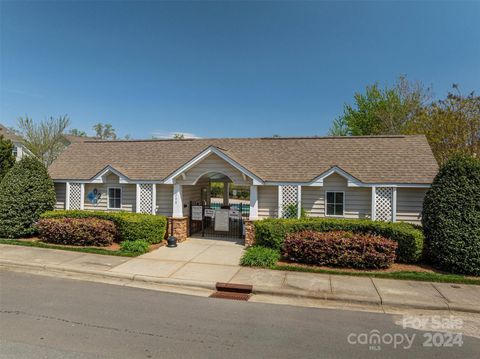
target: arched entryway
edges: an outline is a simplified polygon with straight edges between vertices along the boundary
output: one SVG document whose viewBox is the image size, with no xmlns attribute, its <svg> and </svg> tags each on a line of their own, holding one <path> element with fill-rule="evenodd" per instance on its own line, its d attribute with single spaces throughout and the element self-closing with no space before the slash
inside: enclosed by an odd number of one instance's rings
<svg viewBox="0 0 480 359">
<path fill-rule="evenodd" d="M 190 189 L 188 185 L 184 186 L 184 191 L 185 199 L 188 199 L 189 234 L 191 236 L 211 237 L 235 239 L 243 238 L 244 234 L 244 219 L 248 219 L 250 207 L 250 187 L 246 185 L 236 184 L 226 173 L 212 171 L 203 174 L 198 177 Z M 191 191 L 200 191 L 200 193 Z"/>
</svg>

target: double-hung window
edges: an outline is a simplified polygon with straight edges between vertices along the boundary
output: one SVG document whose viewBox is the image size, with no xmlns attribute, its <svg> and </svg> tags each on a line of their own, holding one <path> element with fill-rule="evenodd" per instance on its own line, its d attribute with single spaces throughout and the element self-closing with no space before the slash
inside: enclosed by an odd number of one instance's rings
<svg viewBox="0 0 480 359">
<path fill-rule="evenodd" d="M 108 208 L 111 209 L 121 209 L 122 201 L 122 193 L 121 188 L 113 187 L 112 187 L 108 189 Z"/>
<path fill-rule="evenodd" d="M 344 214 L 344 192 L 340 192 L 328 191 L 326 193 L 326 215 L 329 216 L 343 216 Z"/>
</svg>

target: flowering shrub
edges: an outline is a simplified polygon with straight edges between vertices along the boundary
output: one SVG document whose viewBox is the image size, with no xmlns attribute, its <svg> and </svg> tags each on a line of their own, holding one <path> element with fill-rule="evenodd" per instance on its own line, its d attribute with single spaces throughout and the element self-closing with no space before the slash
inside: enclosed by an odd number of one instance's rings
<svg viewBox="0 0 480 359">
<path fill-rule="evenodd" d="M 413 225 L 406 223 L 397 223 L 377 221 L 362 219 L 328 218 L 320 218 L 291 219 L 282 219 L 270 218 L 257 221 L 254 222 L 255 234 L 255 244 L 258 245 L 277 249 L 281 249 L 286 236 L 291 233 L 306 231 L 324 232 L 341 231 L 352 232 L 358 234 L 368 234 L 377 235 L 395 241 L 398 245 L 396 253 L 397 257 L 397 261 L 407 263 L 414 263 L 421 259 L 423 248 L 423 244 L 424 240 L 422 230 Z"/>
<path fill-rule="evenodd" d="M 343 231 L 322 232 L 308 231 L 302 231 L 288 234 L 283 244 L 282 250 L 282 254 L 291 261 L 319 265 L 356 268 L 388 268 L 396 259 L 396 251 L 398 244 L 394 241 L 382 237 L 369 234 L 362 234 Z"/>
<path fill-rule="evenodd" d="M 49 219 L 42 219 L 36 224 L 39 232 L 39 236 L 43 241 L 51 243 L 60 244 L 84 246 L 107 246 L 113 243 L 117 236 L 117 231 L 113 222 L 94 218 L 53 218 Z"/>
<path fill-rule="evenodd" d="M 167 224 L 167 220 L 165 216 L 140 213 L 122 212 L 91 211 L 83 210 L 56 210 L 43 213 L 40 218 L 44 219 L 51 218 L 96 218 L 111 221 L 115 224 L 118 232 L 118 240 L 123 241 L 128 240 L 132 241 L 137 240 L 144 240 L 152 244 L 161 242 L 164 238 Z"/>
</svg>

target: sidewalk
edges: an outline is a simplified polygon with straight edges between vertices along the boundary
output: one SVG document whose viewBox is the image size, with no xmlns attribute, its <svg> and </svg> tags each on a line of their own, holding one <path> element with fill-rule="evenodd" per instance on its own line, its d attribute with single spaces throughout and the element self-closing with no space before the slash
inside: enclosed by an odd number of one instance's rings
<svg viewBox="0 0 480 359">
<path fill-rule="evenodd" d="M 34 268 L 38 270 L 82 273 L 101 277 L 120 278 L 124 280 L 147 282 L 186 287 L 205 288 L 214 291 L 216 282 L 226 282 L 253 285 L 253 293 L 287 297 L 308 298 L 376 306 L 439 310 L 451 310 L 480 313 L 480 286 L 472 285 L 409 281 L 360 277 L 281 271 L 241 267 L 236 264 L 244 249 L 233 243 L 216 243 L 219 241 L 190 240 L 181 244 L 183 250 L 169 249 L 164 247 L 139 257 L 133 258 L 109 256 L 11 245 L 0 245 L 0 266 L 22 268 Z"/>
</svg>

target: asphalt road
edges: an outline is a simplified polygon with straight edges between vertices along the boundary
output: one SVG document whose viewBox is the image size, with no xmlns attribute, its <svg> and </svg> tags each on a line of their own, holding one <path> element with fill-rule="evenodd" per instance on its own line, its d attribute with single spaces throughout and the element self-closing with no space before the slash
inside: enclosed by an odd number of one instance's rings
<svg viewBox="0 0 480 359">
<path fill-rule="evenodd" d="M 126 287 L 2 271 L 0 277 L 0 358 L 209 358 L 373 358 L 377 357 L 400 358 L 478 358 L 480 354 L 480 339 L 463 336 L 463 345 L 450 347 L 423 347 L 425 332 L 402 328 L 395 324 L 392 316 L 384 314 L 298 307 L 204 298 Z M 393 348 L 393 344 L 382 343 L 380 347 L 370 349 L 368 345 L 351 344 L 346 340 L 350 334 L 368 333 L 372 330 L 378 330 L 380 334 L 415 335 L 411 349 Z"/>
</svg>

